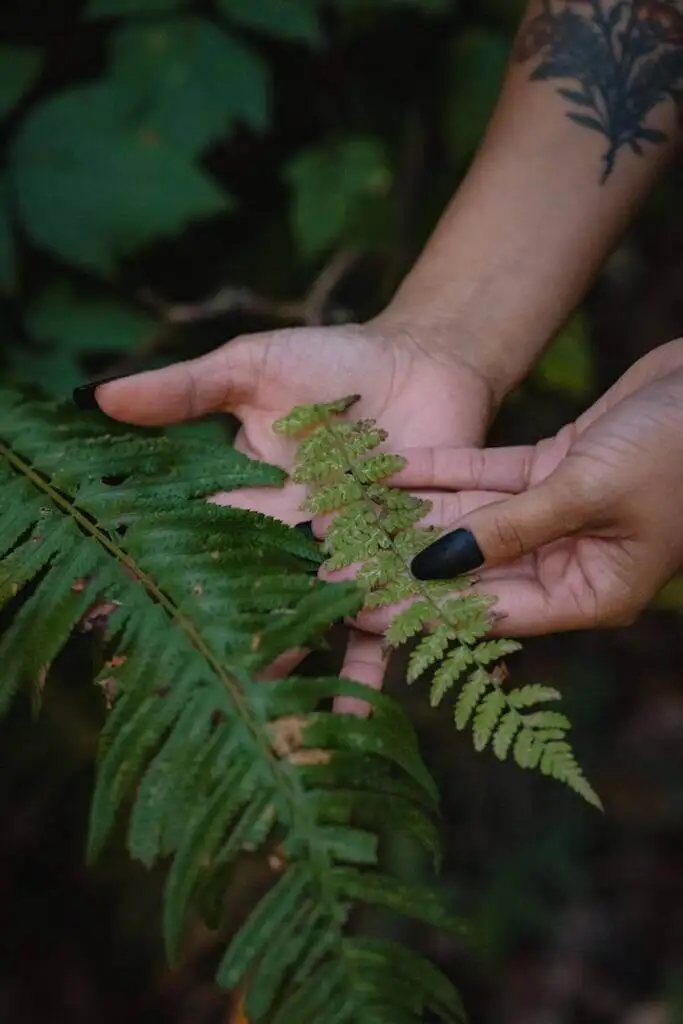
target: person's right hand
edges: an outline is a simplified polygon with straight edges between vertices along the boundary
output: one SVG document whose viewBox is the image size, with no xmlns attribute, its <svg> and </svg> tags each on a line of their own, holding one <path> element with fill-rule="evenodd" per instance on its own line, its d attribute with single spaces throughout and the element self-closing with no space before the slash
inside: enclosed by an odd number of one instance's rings
<svg viewBox="0 0 683 1024">
<path fill-rule="evenodd" d="M 96 403 L 111 418 L 140 425 L 166 425 L 218 412 L 231 412 L 242 422 L 235 446 L 249 456 L 290 469 L 297 444 L 272 432 L 273 421 L 288 413 L 295 405 L 323 402 L 358 393 L 362 397 L 352 410 L 353 417 L 374 419 L 389 432 L 389 449 L 430 445 L 480 446 L 493 411 L 492 391 L 475 368 L 457 357 L 458 331 L 453 325 L 453 356 L 441 336 L 438 351 L 430 348 L 428 332 L 418 333 L 384 315 L 366 325 L 281 330 L 237 338 L 201 358 L 107 383 L 96 388 Z M 283 489 L 268 488 L 246 489 L 217 497 L 213 500 L 273 515 L 292 525 L 308 517 L 300 509 L 305 489 L 288 483 Z M 384 675 L 386 658 L 379 638 L 352 630 L 342 672 L 344 676 L 379 688 Z"/>
</svg>

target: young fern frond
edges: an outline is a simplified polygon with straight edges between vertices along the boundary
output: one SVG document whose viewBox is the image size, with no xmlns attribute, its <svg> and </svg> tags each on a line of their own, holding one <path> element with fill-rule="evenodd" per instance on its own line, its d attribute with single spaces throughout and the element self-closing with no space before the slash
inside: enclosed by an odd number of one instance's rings
<svg viewBox="0 0 683 1024">
<path fill-rule="evenodd" d="M 421 519 L 430 511 L 430 503 L 383 483 L 404 465 L 402 457 L 377 451 L 389 436 L 371 420 L 353 422 L 341 418 L 360 397 L 352 396 L 332 403 L 298 408 L 275 424 L 275 431 L 300 439 L 293 481 L 307 485 L 308 497 L 304 507 L 313 515 L 337 512 L 325 537 L 326 568 L 333 570 L 360 565 L 356 578 L 365 591 L 365 609 L 387 607 L 410 599 L 410 605 L 396 613 L 385 639 L 394 648 L 424 633 L 409 657 L 407 680 L 411 683 L 433 668 L 430 697 L 432 706 L 439 705 L 454 688 L 459 687 L 454 714 L 457 729 L 472 728 L 475 748 L 480 751 L 489 745 L 500 760 L 511 755 L 522 768 L 535 768 L 567 785 L 597 808 L 601 802 L 577 763 L 567 738 L 570 722 L 561 714 L 537 706 L 560 699 L 558 691 L 529 685 L 515 690 L 504 689 L 505 673 L 500 661 L 521 647 L 516 641 L 489 638 L 493 599 L 467 592 L 473 581 L 466 575 L 452 581 L 425 582 L 415 579 L 408 568 L 412 558 L 438 536 L 439 530 L 418 526 Z"/>
<path fill-rule="evenodd" d="M 383 941 L 353 937 L 345 930 L 349 913 L 357 903 L 377 904 L 439 926 L 460 930 L 434 892 L 406 886 L 378 869 L 378 830 L 386 826 L 407 831 L 438 857 L 434 786 L 423 765 L 411 726 L 393 700 L 338 678 L 261 680 L 262 672 L 288 649 L 313 643 L 339 616 L 356 614 L 363 600 L 357 584 L 329 585 L 315 579 L 319 550 L 296 531 L 262 515 L 205 503 L 204 495 L 238 486 L 280 485 L 284 474 L 226 448 L 132 433 L 64 408 L 0 392 L 0 599 L 8 625 L 0 638 L 0 709 L 4 711 L 25 683 L 39 693 L 51 664 L 73 632 L 101 614 L 107 652 L 97 680 L 113 706 L 104 729 L 89 828 L 89 858 L 100 853 L 124 804 L 133 802 L 127 841 L 132 854 L 147 865 L 170 858 L 163 924 L 169 956 L 178 957 L 189 908 L 203 907 L 212 919 L 220 917 L 220 896 L 231 867 L 244 851 L 266 855 L 277 880 L 235 935 L 218 968 L 218 982 L 228 988 L 247 983 L 246 1012 L 252 1024 L 390 1024 L 421 1020 L 428 1010 L 447 1023 L 462 1020 L 461 1002 L 450 983 L 416 954 Z M 337 695 L 361 696 L 372 704 L 373 716 L 361 719 L 324 710 Z"/>
</svg>

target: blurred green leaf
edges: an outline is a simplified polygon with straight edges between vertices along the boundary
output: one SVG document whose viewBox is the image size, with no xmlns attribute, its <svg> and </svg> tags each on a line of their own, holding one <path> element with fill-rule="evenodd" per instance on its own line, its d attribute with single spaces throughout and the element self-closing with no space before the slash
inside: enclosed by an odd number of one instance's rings
<svg viewBox="0 0 683 1024">
<path fill-rule="evenodd" d="M 671 610 L 683 612 L 683 575 L 678 574 L 671 579 L 658 593 L 652 600 L 651 605 L 652 607 L 664 610 Z"/>
<path fill-rule="evenodd" d="M 475 27 L 458 33 L 450 49 L 447 75 L 444 135 L 454 159 L 459 166 L 466 164 L 472 157 L 484 134 L 498 98 L 508 62 L 509 44 L 505 37 L 484 28 Z"/>
<path fill-rule="evenodd" d="M 314 0 L 216 0 L 218 9 L 228 18 L 246 27 L 280 38 L 317 44 L 322 41 L 322 34 Z"/>
<path fill-rule="evenodd" d="M 683 1024 L 683 968 L 672 968 L 667 972 L 668 974 L 666 985 L 666 1002 L 669 1016 L 665 1016 L 666 1024 Z"/>
<path fill-rule="evenodd" d="M 17 270 L 15 250 L 9 202 L 7 176 L 0 176 L 0 293 L 12 293 L 16 287 Z"/>
<path fill-rule="evenodd" d="M 241 120 L 260 132 L 268 127 L 269 115 L 269 69 L 258 54 L 205 19 L 194 17 L 183 17 L 142 25 L 126 25 L 113 35 L 111 77 L 137 102 L 141 124 L 166 140 L 196 156 L 207 146 L 226 135 L 235 121 Z"/>
<path fill-rule="evenodd" d="M 83 357 L 90 352 L 101 354 L 124 352 L 138 348 L 149 338 L 157 322 L 150 315 L 123 302 L 104 296 L 80 294 L 68 281 L 62 280 L 49 285 L 38 297 L 28 304 L 24 314 L 24 327 L 38 345 L 11 353 L 10 367 L 16 378 L 37 384 L 54 397 L 63 397 L 83 381 L 85 372 Z"/>
<path fill-rule="evenodd" d="M 581 313 L 576 313 L 555 338 L 533 371 L 534 379 L 546 386 L 560 391 L 573 398 L 584 398 L 591 395 L 595 386 L 595 366 L 588 325 L 585 318 Z"/>
<path fill-rule="evenodd" d="M 156 321 L 152 316 L 122 302 L 106 297 L 94 297 L 78 294 L 68 281 L 60 281 L 52 284 L 26 307 L 24 322 L 29 334 L 38 341 L 55 343 L 65 352 L 78 354 L 94 350 L 100 352 L 121 352 L 138 348 L 152 334 Z"/>
<path fill-rule="evenodd" d="M 32 86 L 40 73 L 42 61 L 42 56 L 39 50 L 33 47 L 0 44 L 0 118 L 6 117 L 17 104 L 22 97 Z"/>
<path fill-rule="evenodd" d="M 56 348 L 39 347 L 14 349 L 9 354 L 9 363 L 10 379 L 26 384 L 37 385 L 48 395 L 58 399 L 67 397 L 76 386 L 83 383 L 83 371 L 78 361 L 72 353 Z"/>
<path fill-rule="evenodd" d="M 445 13 L 454 10 L 453 0 L 373 0 L 372 9 L 380 10 L 402 8 L 416 9 L 430 13 Z M 335 7 L 342 10 L 368 10 L 369 6 L 367 0 L 331 0 L 331 4 Z"/>
<path fill-rule="evenodd" d="M 186 0 L 89 0 L 85 13 L 87 17 L 93 18 L 124 15 L 144 15 L 177 10 L 188 5 Z"/>
<path fill-rule="evenodd" d="M 39 246 L 86 270 L 111 276 L 120 257 L 148 243 L 181 230 L 189 221 L 228 209 L 229 201 L 216 184 L 177 150 L 169 146 L 153 132 L 136 129 L 130 102 L 123 92 L 105 84 L 73 89 L 48 99 L 26 118 L 11 152 L 11 170 L 21 218 L 30 238 Z"/>
<path fill-rule="evenodd" d="M 342 242 L 344 233 L 349 227 L 360 202 L 371 196 L 387 196 L 392 180 L 385 151 L 379 140 L 367 138 L 345 140 L 327 147 L 307 150 L 297 155 L 286 168 L 285 177 L 293 192 L 293 219 L 295 236 L 302 252 L 307 257 L 318 256 L 335 243 Z"/>
</svg>

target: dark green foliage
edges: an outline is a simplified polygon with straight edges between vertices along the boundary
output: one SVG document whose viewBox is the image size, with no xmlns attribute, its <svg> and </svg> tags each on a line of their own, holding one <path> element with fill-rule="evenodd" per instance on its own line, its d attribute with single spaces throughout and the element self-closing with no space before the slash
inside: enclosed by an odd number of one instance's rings
<svg viewBox="0 0 683 1024">
<path fill-rule="evenodd" d="M 410 605 L 395 615 L 387 633 L 387 644 L 396 647 L 424 633 L 410 656 L 407 679 L 411 683 L 433 668 L 430 699 L 433 706 L 439 705 L 452 687 L 461 686 L 453 712 L 458 730 L 471 726 L 477 751 L 489 745 L 501 761 L 511 754 L 521 768 L 536 768 L 566 784 L 590 803 L 600 808 L 600 800 L 584 776 L 565 737 L 570 725 L 566 716 L 534 706 L 560 699 L 560 693 L 547 687 L 527 686 L 512 690 L 504 689 L 505 673 L 500 659 L 520 649 L 517 641 L 489 638 L 491 598 L 466 592 L 473 582 L 468 576 L 445 582 L 421 582 L 409 572 L 410 559 L 434 539 L 435 530 L 417 525 L 430 509 L 430 503 L 382 483 L 404 465 L 404 460 L 396 455 L 375 452 L 389 437 L 371 421 L 351 422 L 338 418 L 355 404 L 357 395 L 328 404 L 298 408 L 274 425 L 277 432 L 301 438 L 293 480 L 308 485 L 309 496 L 304 507 L 312 514 L 338 512 L 325 537 L 326 568 L 336 570 L 359 564 L 357 579 L 366 590 L 365 608 L 387 607 L 410 599 Z"/>
<path fill-rule="evenodd" d="M 5 710 L 19 688 L 27 685 L 38 702 L 51 665 L 74 629 L 92 628 L 97 619 L 107 653 L 96 680 L 113 706 L 103 733 L 87 843 L 90 860 L 101 852 L 123 807 L 132 802 L 128 839 L 130 852 L 148 866 L 169 857 L 163 925 L 169 957 L 178 957 L 189 912 L 199 905 L 220 921 L 220 890 L 227 871 L 244 854 L 266 856 L 277 878 L 236 935 L 218 967 L 218 980 L 225 987 L 247 984 L 249 1020 L 294 1024 L 419 1021 L 428 1006 L 447 1023 L 463 1019 L 459 998 L 447 980 L 417 956 L 391 944 L 349 937 L 347 917 L 357 903 L 376 904 L 441 927 L 461 930 L 434 893 L 406 885 L 378 868 L 377 830 L 388 826 L 416 836 L 437 859 L 433 784 L 422 763 L 410 723 L 394 702 L 353 682 L 332 678 L 262 679 L 262 672 L 293 645 L 314 643 L 339 616 L 356 613 L 363 597 L 355 583 L 334 586 L 317 581 L 318 548 L 292 529 L 258 514 L 207 504 L 203 496 L 217 488 L 279 484 L 284 474 L 227 448 L 103 430 L 100 419 L 0 392 L 0 601 L 9 619 L 0 641 L 0 709 Z M 331 714 L 325 702 L 336 695 L 364 696 L 374 708 L 368 719 Z"/>
<path fill-rule="evenodd" d="M 421 148 L 404 135 L 427 100 L 453 153 L 468 152 L 481 133 L 488 99 L 497 87 L 497 64 L 486 57 L 485 71 L 461 54 L 451 0 L 236 0 L 68 0 L 60 21 L 56 14 L 40 19 L 16 0 L 9 0 L 7 41 L 0 48 L 0 125 L 3 129 L 0 182 L 0 294 L 15 331 L 5 333 L 5 368 L 11 381 L 30 381 L 61 397 L 85 376 L 150 363 L 165 347 L 190 354 L 198 343 L 186 321 L 169 323 L 165 310 L 176 303 L 201 302 L 224 290 L 249 288 L 266 299 L 256 307 L 277 311 L 281 299 L 295 299 L 339 252 L 379 256 L 378 280 L 369 287 L 376 304 L 394 287 L 398 265 L 428 226 L 399 209 L 416 205 L 404 189 L 407 182 L 417 195 L 443 192 L 430 167 L 430 187 L 406 146 Z M 424 55 L 413 71 L 411 42 L 416 32 L 444 36 L 429 64 L 443 63 L 443 104 L 434 104 L 435 91 L 423 73 Z M 508 40 L 492 27 L 491 50 L 505 53 Z M 461 168 L 450 167 L 445 174 L 451 190 Z M 368 45 L 379 49 L 376 62 L 362 56 Z M 415 105 L 404 91 L 414 75 Z M 45 320 L 54 302 L 57 329 Z"/>
</svg>

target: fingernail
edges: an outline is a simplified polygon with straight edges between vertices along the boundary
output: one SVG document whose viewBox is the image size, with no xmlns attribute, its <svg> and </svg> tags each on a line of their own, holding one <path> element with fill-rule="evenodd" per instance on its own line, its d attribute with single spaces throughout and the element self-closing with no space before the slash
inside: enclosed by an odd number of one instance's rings
<svg viewBox="0 0 683 1024">
<path fill-rule="evenodd" d="M 316 541 L 312 528 L 312 521 L 304 521 L 296 524 L 294 528 L 301 533 L 308 539 L 312 541 Z"/>
<path fill-rule="evenodd" d="M 105 384 L 115 380 L 122 379 L 125 375 L 120 374 L 96 380 L 75 388 L 72 394 L 72 398 L 76 406 L 83 411 L 98 411 L 99 409 L 95 394 L 97 388 Z"/>
<path fill-rule="evenodd" d="M 484 557 L 474 536 L 468 529 L 460 528 L 444 535 L 417 555 L 412 561 L 411 570 L 416 578 L 422 580 L 449 579 L 479 568 L 484 562 Z"/>
</svg>

